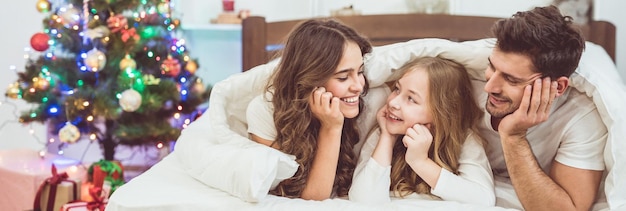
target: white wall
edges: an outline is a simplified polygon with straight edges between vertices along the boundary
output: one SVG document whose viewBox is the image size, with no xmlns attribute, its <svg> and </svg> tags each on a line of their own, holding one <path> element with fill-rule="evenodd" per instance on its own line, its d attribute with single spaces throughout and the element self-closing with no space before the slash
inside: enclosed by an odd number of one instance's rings
<svg viewBox="0 0 626 211">
<path fill-rule="evenodd" d="M 350 5 L 364 14 L 407 13 L 405 0 L 241 0 L 236 0 L 235 9 L 249 9 L 253 15 L 261 15 L 266 17 L 268 21 L 276 21 L 329 15 L 331 10 Z M 26 0 L 22 1 L 7 1 L 3 4 L 4 12 L 0 12 L 0 24 L 4 29 L 0 43 L 2 47 L 0 57 L 0 88 L 4 93 L 8 85 L 17 79 L 16 73 L 8 67 L 14 65 L 20 71 L 24 66 L 24 48 L 29 46 L 29 39 L 33 34 L 42 30 L 41 22 L 44 16 L 35 9 L 36 0 Z M 240 55 L 240 44 L 236 43 L 240 36 L 236 33 L 236 29 L 216 30 L 221 32 L 217 34 L 199 30 L 194 30 L 185 35 L 189 39 L 188 46 L 191 54 L 203 57 L 198 74 L 211 83 L 239 71 L 241 59 Z M 6 100 L 1 96 L 0 116 L 0 150 L 5 149 L 22 148 L 41 149 L 45 140 L 45 132 L 43 126 L 36 124 L 27 127 L 15 122 L 15 106 L 20 107 L 20 111 L 30 107 L 20 100 Z M 525 1 L 513 0 L 451 0 L 451 14 L 502 17 L 508 17 L 517 11 L 530 9 L 534 6 L 547 4 L 551 0 L 529 0 Z M 626 79 L 626 44 L 626 17 L 623 13 L 622 8 L 626 8 L 626 1 L 620 0 L 597 0 L 594 9 L 595 19 L 606 20 L 616 25 L 617 29 L 617 66 L 623 79 Z M 174 0 L 176 7 L 173 14 L 181 16 L 182 25 L 208 24 L 210 19 L 215 18 L 222 8 L 220 0 Z M 28 132 L 31 127 L 35 130 L 33 136 Z M 216 51 L 221 54 L 206 53 Z"/>
<path fill-rule="evenodd" d="M 612 23 L 616 26 L 617 35 L 616 42 L 616 62 L 622 81 L 626 82 L 626 15 L 624 9 L 626 6 L 626 1 L 620 0 L 596 0 L 596 4 L 594 10 L 594 19 L 608 21 Z"/>
<path fill-rule="evenodd" d="M 4 8 L 0 15 L 0 25 L 3 29 L 2 36 L 0 40 L 0 89 L 2 92 L 0 110 L 0 150 L 18 148 L 26 148 L 38 150 L 43 149 L 45 141 L 45 133 L 44 128 L 41 124 L 23 125 L 17 122 L 16 113 L 31 107 L 21 100 L 5 99 L 4 94 L 8 85 L 17 80 L 17 73 L 9 68 L 13 64 L 18 71 L 23 69 L 25 64 L 24 55 L 25 54 L 24 47 L 30 47 L 30 38 L 34 33 L 39 32 L 44 28 L 42 22 L 44 15 L 38 12 L 35 6 L 36 0 L 28 0 L 26 1 L 5 1 L 2 8 Z M 31 135 L 30 131 L 31 125 L 34 133 Z"/>
</svg>

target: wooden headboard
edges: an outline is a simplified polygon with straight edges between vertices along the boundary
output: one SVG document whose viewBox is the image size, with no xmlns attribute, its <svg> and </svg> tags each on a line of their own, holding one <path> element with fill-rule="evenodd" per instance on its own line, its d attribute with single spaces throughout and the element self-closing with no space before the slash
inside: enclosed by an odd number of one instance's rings
<svg viewBox="0 0 626 211">
<path fill-rule="evenodd" d="M 338 16 L 334 17 L 368 38 L 374 46 L 402 42 L 418 38 L 443 38 L 456 41 L 476 40 L 491 37 L 491 26 L 501 18 L 432 14 L 391 14 L 383 15 Z M 242 71 L 246 70 L 269 61 L 294 26 L 304 20 L 295 20 L 275 22 L 266 22 L 265 17 L 251 16 L 242 21 Z M 605 21 L 592 21 L 580 28 L 587 40 L 602 46 L 613 60 L 615 60 L 615 42 L 616 30 L 614 25 Z"/>
</svg>

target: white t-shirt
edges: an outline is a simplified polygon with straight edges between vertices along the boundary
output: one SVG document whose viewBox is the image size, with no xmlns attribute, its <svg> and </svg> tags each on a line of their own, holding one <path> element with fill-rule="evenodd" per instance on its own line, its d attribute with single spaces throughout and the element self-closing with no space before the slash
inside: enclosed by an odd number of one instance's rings
<svg viewBox="0 0 626 211">
<path fill-rule="evenodd" d="M 271 94 L 267 93 L 265 97 L 262 95 L 257 96 L 251 100 L 248 106 L 246 111 L 246 115 L 248 126 L 247 133 L 252 133 L 259 137 L 270 141 L 274 141 L 277 135 L 277 131 L 275 127 L 273 116 L 274 110 L 272 103 L 267 100 L 271 100 Z"/>
<path fill-rule="evenodd" d="M 568 166 L 582 169 L 595 170 L 604 170 L 603 152 L 607 136 L 607 130 L 593 101 L 588 96 L 571 87 L 553 102 L 550 115 L 547 121 L 530 128 L 527 133 L 527 139 L 538 162 L 544 172 L 549 173 L 553 160 Z M 479 126 L 480 135 L 487 140 L 489 147 L 486 148 L 490 164 L 496 181 L 497 205 L 516 208 L 522 208 L 512 188 L 503 154 L 499 133 L 491 127 L 491 115 L 486 111 L 483 120 Z M 479 106 L 484 110 L 488 95 L 483 90 L 485 82 L 476 80 L 472 80 L 475 98 Z"/>
<path fill-rule="evenodd" d="M 581 169 L 598 170 L 604 170 L 603 151 L 607 136 L 607 130 L 595 105 L 590 98 L 570 86 L 565 93 L 554 101 L 548 120 L 536 126 L 529 128 L 527 135 L 531 148 L 544 172 L 548 173 L 553 159 L 565 165 Z M 480 133 L 489 142 L 488 155 L 495 176 L 508 176 L 502 150 L 499 134 L 491 126 L 491 115 L 486 111 L 482 124 L 479 125 Z M 483 90 L 485 82 L 473 81 L 477 103 L 483 110 L 487 99 L 487 94 Z"/>
<path fill-rule="evenodd" d="M 447 170 L 442 168 L 437 184 L 431 191 L 432 194 L 440 197 L 444 200 L 453 201 L 491 206 L 495 205 L 494 181 L 486 154 L 484 149 L 475 135 L 470 134 L 462 147 L 461 154 L 459 158 L 459 174 L 455 175 Z M 390 202 L 390 185 L 390 180 L 391 166 L 383 166 L 370 157 L 373 153 L 380 136 L 380 130 L 378 129 L 369 136 L 365 144 L 363 145 L 351 188 L 349 191 L 349 199 L 353 201 L 376 204 Z M 416 197 L 410 196 L 408 197 L 426 199 L 429 197 Z"/>
</svg>

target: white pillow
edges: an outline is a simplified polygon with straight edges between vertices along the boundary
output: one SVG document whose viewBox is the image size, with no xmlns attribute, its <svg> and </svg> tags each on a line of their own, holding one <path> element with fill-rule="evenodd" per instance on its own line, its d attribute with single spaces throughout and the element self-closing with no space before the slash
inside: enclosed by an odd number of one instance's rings
<svg viewBox="0 0 626 211">
<path fill-rule="evenodd" d="M 199 175 L 202 182 L 210 186 L 231 194 L 248 202 L 257 202 L 262 200 L 268 193 L 273 188 L 281 181 L 291 177 L 296 171 L 298 166 L 294 160 L 294 156 L 288 155 L 278 151 L 270 147 L 250 141 L 249 143 L 241 144 L 231 144 L 227 143 L 214 145 L 207 149 L 208 156 L 204 156 L 204 159 L 210 159 L 215 162 L 207 162 L 208 165 L 203 167 L 214 171 L 204 171 Z"/>
</svg>

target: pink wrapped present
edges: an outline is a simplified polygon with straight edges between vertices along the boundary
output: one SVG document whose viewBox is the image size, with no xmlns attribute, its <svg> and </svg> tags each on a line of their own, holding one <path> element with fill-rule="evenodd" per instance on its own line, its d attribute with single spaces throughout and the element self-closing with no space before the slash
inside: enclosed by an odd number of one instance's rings
<svg viewBox="0 0 626 211">
<path fill-rule="evenodd" d="M 55 164 L 59 171 L 67 172 L 69 178 L 75 181 L 86 181 L 87 176 L 86 167 L 79 165 L 79 161 L 53 154 L 47 154 L 41 157 L 38 151 L 22 149 L 0 150 L 0 188 L 0 210 L 32 210 L 36 192 L 45 179 L 50 177 L 51 165 Z"/>
</svg>

